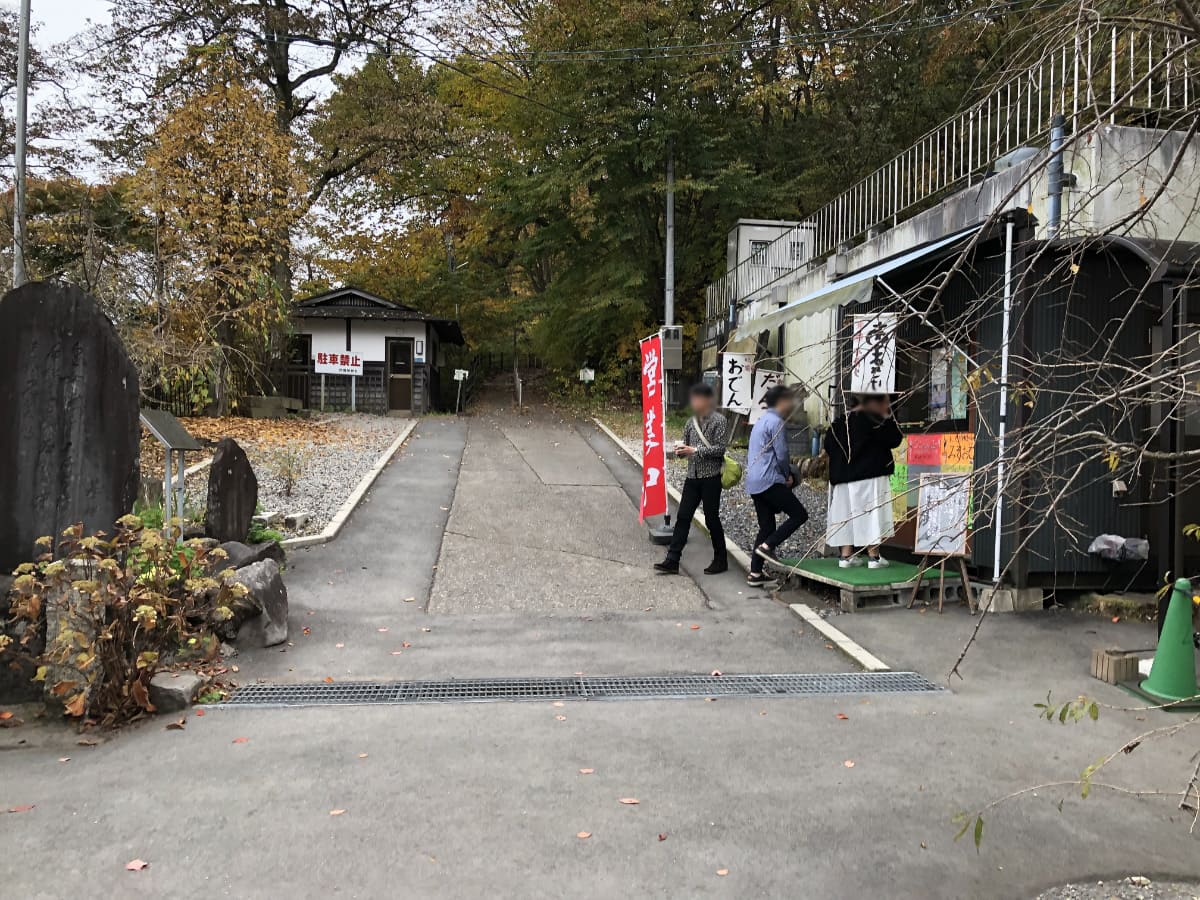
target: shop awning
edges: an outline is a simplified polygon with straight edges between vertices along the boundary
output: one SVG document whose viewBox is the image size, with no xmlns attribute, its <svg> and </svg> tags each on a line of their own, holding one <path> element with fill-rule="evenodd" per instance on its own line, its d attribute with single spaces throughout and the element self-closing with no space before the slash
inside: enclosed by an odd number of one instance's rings
<svg viewBox="0 0 1200 900">
<path fill-rule="evenodd" d="M 774 329 L 796 318 L 809 315 L 839 306 L 863 302 L 871 298 L 877 278 L 908 265 L 934 255 L 968 239 L 980 230 L 981 225 L 970 228 L 843 277 L 800 299 L 787 304 L 766 315 L 739 325 L 732 338 L 736 341 L 754 337 L 762 332 Z"/>
</svg>

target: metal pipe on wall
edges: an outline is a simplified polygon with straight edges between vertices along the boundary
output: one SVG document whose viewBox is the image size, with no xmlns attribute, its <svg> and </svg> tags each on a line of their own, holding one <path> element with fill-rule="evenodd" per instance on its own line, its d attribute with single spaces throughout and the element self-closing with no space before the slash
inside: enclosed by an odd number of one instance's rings
<svg viewBox="0 0 1200 900">
<path fill-rule="evenodd" d="M 1051 119 L 1050 156 L 1047 171 L 1047 238 L 1054 238 L 1060 230 L 1062 215 L 1062 200 L 1064 175 L 1065 117 L 1061 114 L 1055 114 Z"/>
<path fill-rule="evenodd" d="M 1006 222 L 1003 288 L 1003 305 L 1001 339 L 1001 369 L 999 383 L 1000 394 L 997 436 L 997 474 L 994 531 L 993 585 L 998 587 L 1000 583 L 1005 481 L 1006 423 L 1007 419 L 1009 351 L 1012 301 L 1012 270 L 1014 223 L 1011 218 Z"/>
</svg>

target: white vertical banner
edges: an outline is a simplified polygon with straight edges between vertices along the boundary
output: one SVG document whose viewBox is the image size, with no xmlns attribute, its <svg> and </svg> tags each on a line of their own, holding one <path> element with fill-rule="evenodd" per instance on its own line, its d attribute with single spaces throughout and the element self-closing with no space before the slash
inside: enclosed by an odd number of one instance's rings
<svg viewBox="0 0 1200 900">
<path fill-rule="evenodd" d="M 749 414 L 752 409 L 752 374 L 754 357 L 754 353 L 722 353 L 720 363 L 721 395 L 722 406 L 734 413 Z"/>
<path fill-rule="evenodd" d="M 766 392 L 772 387 L 785 381 L 783 373 L 755 368 L 753 375 L 753 398 L 748 420 L 751 425 L 755 424 L 766 409 L 764 400 Z"/>
<path fill-rule="evenodd" d="M 851 316 L 853 327 L 851 393 L 860 394 L 885 394 L 895 392 L 896 358 L 896 333 L 898 322 L 898 313 L 876 313 Z"/>
</svg>

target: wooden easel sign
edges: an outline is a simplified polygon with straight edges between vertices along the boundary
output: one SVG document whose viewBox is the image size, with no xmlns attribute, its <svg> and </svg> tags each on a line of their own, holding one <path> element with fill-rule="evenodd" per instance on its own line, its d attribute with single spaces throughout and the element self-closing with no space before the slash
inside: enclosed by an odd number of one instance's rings
<svg viewBox="0 0 1200 900">
<path fill-rule="evenodd" d="M 975 610 L 966 563 L 969 520 L 971 477 L 969 473 L 922 473 L 920 477 L 916 531 L 914 551 L 923 554 L 908 608 L 914 603 L 924 575 L 936 565 L 939 569 L 939 612 L 943 610 L 946 567 L 948 560 L 956 560 L 958 573 L 971 611 Z"/>
</svg>

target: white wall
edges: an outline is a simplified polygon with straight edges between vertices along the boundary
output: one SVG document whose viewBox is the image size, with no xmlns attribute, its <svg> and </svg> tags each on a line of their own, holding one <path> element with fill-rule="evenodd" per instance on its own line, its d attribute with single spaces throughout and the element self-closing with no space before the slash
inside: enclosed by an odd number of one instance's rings
<svg viewBox="0 0 1200 900">
<path fill-rule="evenodd" d="M 351 319 L 351 344 L 349 352 L 358 354 L 364 362 L 385 362 L 385 337 L 409 337 L 414 339 L 414 349 L 422 349 L 418 346 L 426 342 L 426 323 L 416 321 L 395 321 L 357 320 Z M 310 334 L 312 338 L 312 352 L 347 352 L 345 324 L 345 319 L 309 319 L 303 321 L 301 334 Z M 424 357 L 417 352 L 415 362 L 430 361 L 431 348 L 424 346 Z"/>
</svg>

